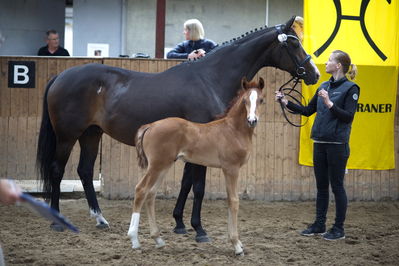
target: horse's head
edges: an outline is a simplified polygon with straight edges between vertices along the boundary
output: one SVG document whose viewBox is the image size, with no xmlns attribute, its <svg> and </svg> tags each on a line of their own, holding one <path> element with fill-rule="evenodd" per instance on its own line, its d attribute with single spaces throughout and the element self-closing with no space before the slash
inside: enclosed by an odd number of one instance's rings
<svg viewBox="0 0 399 266">
<path fill-rule="evenodd" d="M 260 105 L 264 103 L 264 96 L 262 92 L 264 85 L 264 80 L 260 77 L 258 83 L 254 82 L 248 82 L 245 76 L 241 82 L 242 89 L 244 90 L 243 96 L 243 102 L 245 105 L 247 116 L 247 122 L 249 127 L 255 127 L 259 119 L 259 109 Z"/>
<path fill-rule="evenodd" d="M 312 60 L 310 55 L 307 54 L 302 45 L 303 31 L 303 19 L 300 17 L 294 17 L 285 24 L 276 25 L 275 27 L 277 31 L 277 36 L 272 54 L 272 59 L 278 67 L 288 72 L 293 76 L 298 77 L 304 80 L 306 84 L 316 84 L 321 74 Z"/>
</svg>

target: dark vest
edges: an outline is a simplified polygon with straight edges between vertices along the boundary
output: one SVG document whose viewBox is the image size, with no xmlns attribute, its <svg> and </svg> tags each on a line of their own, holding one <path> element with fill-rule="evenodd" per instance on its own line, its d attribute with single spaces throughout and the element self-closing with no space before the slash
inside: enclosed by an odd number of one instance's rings
<svg viewBox="0 0 399 266">
<path fill-rule="evenodd" d="M 348 123 L 344 123 L 334 116 L 328 108 L 324 103 L 321 97 L 318 97 L 317 104 L 317 112 L 316 116 L 315 121 L 312 128 L 311 138 L 317 141 L 337 142 L 344 143 L 348 143 L 351 129 L 352 122 Z M 332 82 L 330 81 L 323 82 L 317 90 L 325 89 L 328 93 L 330 99 L 337 107 L 344 108 L 344 103 L 346 95 L 349 89 L 353 86 L 358 86 L 347 79 L 337 86 L 331 86 Z"/>
</svg>

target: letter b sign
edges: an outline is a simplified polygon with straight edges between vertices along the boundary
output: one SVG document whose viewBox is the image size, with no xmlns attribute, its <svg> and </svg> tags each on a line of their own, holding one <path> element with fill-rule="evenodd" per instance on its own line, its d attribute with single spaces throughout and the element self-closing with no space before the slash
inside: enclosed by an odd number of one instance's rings
<svg viewBox="0 0 399 266">
<path fill-rule="evenodd" d="M 9 61 L 8 64 L 8 87 L 11 88 L 35 88 L 35 62 L 33 61 Z"/>
</svg>

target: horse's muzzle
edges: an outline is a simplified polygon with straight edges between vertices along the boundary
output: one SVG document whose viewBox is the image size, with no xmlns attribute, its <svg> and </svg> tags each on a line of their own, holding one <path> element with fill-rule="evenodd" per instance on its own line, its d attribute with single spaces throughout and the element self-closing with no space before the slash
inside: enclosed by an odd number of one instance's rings
<svg viewBox="0 0 399 266">
<path fill-rule="evenodd" d="M 256 126 L 258 121 L 257 119 L 248 120 L 250 119 L 247 120 L 248 126 L 252 128 Z"/>
</svg>

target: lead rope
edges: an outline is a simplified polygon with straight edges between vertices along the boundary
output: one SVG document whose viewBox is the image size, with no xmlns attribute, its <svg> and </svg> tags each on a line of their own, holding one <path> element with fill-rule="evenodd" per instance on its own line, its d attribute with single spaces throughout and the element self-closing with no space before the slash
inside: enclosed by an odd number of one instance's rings
<svg viewBox="0 0 399 266">
<path fill-rule="evenodd" d="M 289 81 L 283 84 L 278 90 L 284 94 L 284 96 L 288 97 L 297 104 L 303 107 L 304 106 L 301 101 L 294 97 L 291 93 L 295 93 L 298 94 L 303 101 L 306 102 L 305 98 L 303 97 L 302 93 L 295 89 L 296 85 L 298 84 L 300 79 L 297 77 L 292 77 Z M 293 126 L 297 127 L 301 127 L 305 125 L 308 121 L 308 117 L 303 124 L 299 124 L 299 125 L 292 122 L 291 122 L 286 113 L 286 111 L 293 114 L 297 114 L 299 113 L 289 110 L 282 102 L 280 98 L 279 100 L 280 106 L 282 110 L 283 115 L 287 122 Z M 294 84 L 292 88 L 284 88 L 285 86 L 291 82 L 292 81 L 294 81 Z M 287 93 L 285 92 L 288 91 Z"/>
</svg>

